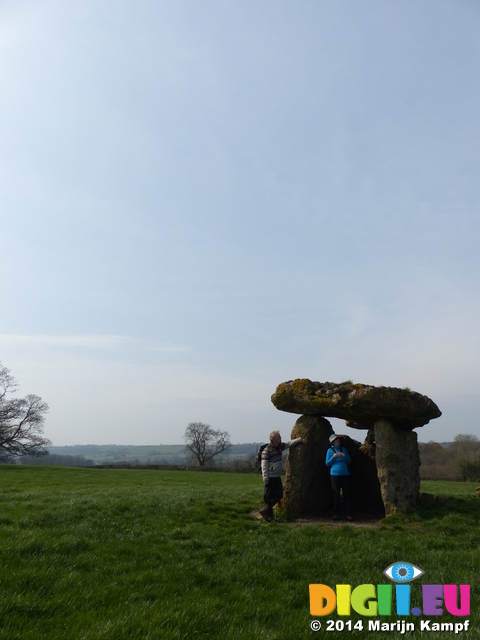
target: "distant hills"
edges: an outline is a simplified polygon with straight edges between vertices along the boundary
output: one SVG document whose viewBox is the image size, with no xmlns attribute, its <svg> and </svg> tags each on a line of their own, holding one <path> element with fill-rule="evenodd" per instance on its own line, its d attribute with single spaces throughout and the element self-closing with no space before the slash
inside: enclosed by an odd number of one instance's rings
<svg viewBox="0 0 480 640">
<path fill-rule="evenodd" d="M 184 464 L 186 460 L 184 453 L 185 445 L 115 445 L 80 445 L 54 446 L 48 447 L 49 455 L 54 456 L 82 456 L 88 464 L 111 464 L 126 461 L 137 464 Z M 245 443 L 232 445 L 228 455 L 229 459 L 239 458 L 244 459 L 257 452 L 262 443 Z"/>
<path fill-rule="evenodd" d="M 186 460 L 184 453 L 185 449 L 184 445 L 95 445 L 80 445 L 54 446 L 48 447 L 49 454 L 53 456 L 81 456 L 95 465 L 102 464 L 110 464 L 125 461 L 141 464 L 184 464 Z M 257 452 L 259 448 L 264 442 L 232 445 L 228 455 L 229 459 L 245 459 Z M 452 443 L 446 442 L 441 442 L 442 447 L 447 447 Z M 419 443 L 420 446 L 426 443 Z"/>
<path fill-rule="evenodd" d="M 95 445 L 82 445 L 54 446 L 48 447 L 49 455 L 41 457 L 25 456 L 18 461 L 22 464 L 41 464 L 67 466 L 80 466 L 115 465 L 125 463 L 129 465 L 184 465 L 189 463 L 185 455 L 185 445 Z M 228 455 L 215 458 L 215 463 L 220 466 L 229 465 L 235 465 L 240 470 L 250 468 L 259 449 L 263 443 L 245 443 L 232 445 Z M 424 453 L 428 448 L 429 443 L 419 443 L 420 453 L 424 472 L 426 461 Z M 451 442 L 437 443 L 445 449 L 450 446 Z"/>
</svg>

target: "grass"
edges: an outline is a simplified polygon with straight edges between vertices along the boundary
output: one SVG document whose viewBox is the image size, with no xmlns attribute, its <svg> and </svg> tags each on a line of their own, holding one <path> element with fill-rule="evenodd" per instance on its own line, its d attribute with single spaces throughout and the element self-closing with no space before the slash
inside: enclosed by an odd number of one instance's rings
<svg viewBox="0 0 480 640">
<path fill-rule="evenodd" d="M 473 497 L 474 483 L 424 482 L 421 490 L 447 497 L 447 504 L 386 519 L 378 526 L 360 527 L 317 524 L 273 523 L 269 525 L 253 518 L 250 511 L 259 507 L 262 493 L 260 477 L 250 474 L 178 472 L 137 470 L 2 466 L 0 470 L 0 639 L 89 639 L 223 638 L 262 639 L 319 637 L 310 630 L 308 584 L 384 583 L 383 570 L 396 560 L 409 561 L 425 570 L 424 583 L 469 583 L 473 587 L 469 637 L 479 638 L 480 617 L 476 610 L 478 575 L 480 564 L 480 500 Z M 357 638 L 385 635 L 364 630 L 346 632 Z M 412 607 L 421 594 L 421 584 L 412 583 Z M 453 637 L 439 631 L 434 638 Z M 401 633 L 388 632 L 388 638 L 400 637 Z"/>
</svg>

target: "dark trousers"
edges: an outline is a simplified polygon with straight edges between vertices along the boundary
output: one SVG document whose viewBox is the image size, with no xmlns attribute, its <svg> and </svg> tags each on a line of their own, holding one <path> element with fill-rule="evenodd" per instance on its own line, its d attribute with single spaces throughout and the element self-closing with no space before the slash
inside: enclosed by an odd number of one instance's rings
<svg viewBox="0 0 480 640">
<path fill-rule="evenodd" d="M 351 515 L 350 490 L 350 476 L 335 476 L 331 475 L 331 484 L 333 491 L 333 511 L 335 515 L 339 515 L 340 503 L 340 491 L 342 488 L 345 513 L 346 517 Z"/>
<path fill-rule="evenodd" d="M 283 495 L 283 488 L 282 483 L 280 477 L 270 477 L 268 485 L 265 486 L 264 501 L 270 515 L 273 515 L 273 509 L 274 505 L 278 503 L 282 499 Z"/>
</svg>

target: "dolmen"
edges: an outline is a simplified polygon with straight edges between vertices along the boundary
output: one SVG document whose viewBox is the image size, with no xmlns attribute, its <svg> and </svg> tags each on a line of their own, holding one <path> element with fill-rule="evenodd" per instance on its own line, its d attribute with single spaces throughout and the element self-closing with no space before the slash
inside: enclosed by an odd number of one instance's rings
<svg viewBox="0 0 480 640">
<path fill-rule="evenodd" d="M 271 398 L 273 405 L 280 410 L 301 415 L 292 431 L 292 438 L 302 437 L 307 439 L 307 445 L 290 449 L 287 461 L 284 495 L 280 508 L 293 517 L 326 514 L 330 506 L 332 496 L 328 469 L 325 465 L 326 452 L 333 429 L 327 417 L 344 419 L 349 427 L 367 432 L 363 444 L 345 435 L 340 437 L 341 442 L 348 450 L 352 459 L 350 471 L 352 500 L 355 511 L 370 516 L 390 515 L 398 511 L 404 511 L 418 503 L 420 486 L 420 461 L 416 429 L 441 416 L 441 411 L 429 397 L 407 389 L 357 384 L 348 381 L 340 383 L 316 382 L 303 378 L 280 383 Z"/>
</svg>

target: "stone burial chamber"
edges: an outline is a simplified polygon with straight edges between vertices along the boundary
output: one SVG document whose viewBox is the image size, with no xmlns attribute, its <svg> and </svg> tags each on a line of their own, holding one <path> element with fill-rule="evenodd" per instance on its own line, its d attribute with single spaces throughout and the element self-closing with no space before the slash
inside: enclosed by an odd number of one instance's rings
<svg viewBox="0 0 480 640">
<path fill-rule="evenodd" d="M 332 498 L 329 470 L 325 465 L 325 458 L 333 428 L 326 418 L 331 417 L 344 419 L 349 427 L 367 432 L 363 444 L 345 435 L 340 436 L 341 443 L 348 449 L 352 462 L 350 469 L 353 511 L 372 517 L 388 515 L 415 505 L 419 499 L 420 479 L 419 471 L 420 460 L 416 434 L 413 430 L 440 416 L 441 412 L 433 401 L 424 395 L 405 389 L 357 384 L 348 381 L 337 384 L 329 382 L 313 382 L 308 379 L 298 379 L 279 384 L 271 399 L 276 409 L 301 415 L 292 431 L 292 438 L 302 437 L 307 439 L 307 445 L 290 449 L 287 461 L 284 494 L 280 507 L 294 517 L 325 514 L 331 506 Z"/>
</svg>

